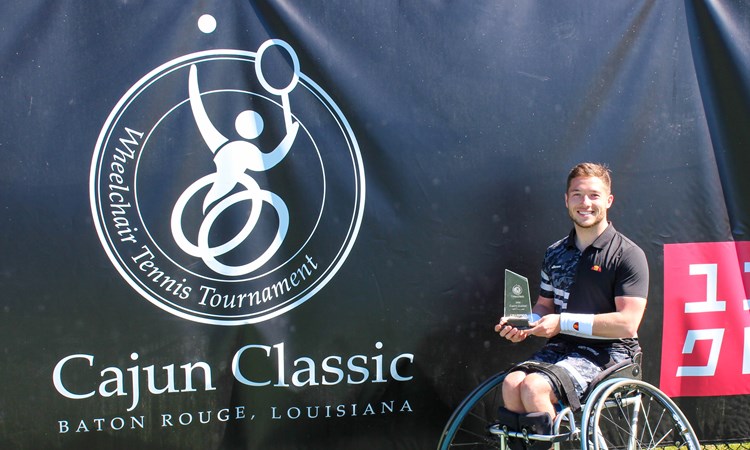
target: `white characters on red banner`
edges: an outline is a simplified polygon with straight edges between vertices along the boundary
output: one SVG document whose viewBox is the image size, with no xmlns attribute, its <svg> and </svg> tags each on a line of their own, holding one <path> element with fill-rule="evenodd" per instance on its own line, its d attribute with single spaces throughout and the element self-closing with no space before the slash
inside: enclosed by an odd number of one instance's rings
<svg viewBox="0 0 750 450">
<path fill-rule="evenodd" d="M 750 242 L 720 242 L 664 245 L 664 332 L 662 343 L 661 389 L 671 396 L 712 396 L 741 395 L 750 393 L 750 302 L 750 295 L 746 286 L 750 287 Z"/>
</svg>

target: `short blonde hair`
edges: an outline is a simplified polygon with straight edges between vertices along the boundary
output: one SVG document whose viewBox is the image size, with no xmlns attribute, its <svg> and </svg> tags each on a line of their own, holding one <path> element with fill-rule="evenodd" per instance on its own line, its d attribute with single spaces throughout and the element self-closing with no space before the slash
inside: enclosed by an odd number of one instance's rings
<svg viewBox="0 0 750 450">
<path fill-rule="evenodd" d="M 585 162 L 578 164 L 571 169 L 568 175 L 566 190 L 570 188 L 571 183 L 574 178 L 581 177 L 596 177 L 601 179 L 610 193 L 611 191 L 611 172 L 606 164 L 598 163 Z"/>
</svg>

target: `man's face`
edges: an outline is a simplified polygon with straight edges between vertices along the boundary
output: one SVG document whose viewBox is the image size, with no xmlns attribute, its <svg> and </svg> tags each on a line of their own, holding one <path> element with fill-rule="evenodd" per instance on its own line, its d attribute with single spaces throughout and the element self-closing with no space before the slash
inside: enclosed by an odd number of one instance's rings
<svg viewBox="0 0 750 450">
<path fill-rule="evenodd" d="M 597 177 L 577 177 L 572 180 L 569 188 L 565 195 L 566 206 L 570 216 L 576 225 L 582 228 L 590 228 L 595 227 L 606 221 L 607 216 L 607 212 L 613 201 L 613 197 L 601 179 Z"/>
</svg>

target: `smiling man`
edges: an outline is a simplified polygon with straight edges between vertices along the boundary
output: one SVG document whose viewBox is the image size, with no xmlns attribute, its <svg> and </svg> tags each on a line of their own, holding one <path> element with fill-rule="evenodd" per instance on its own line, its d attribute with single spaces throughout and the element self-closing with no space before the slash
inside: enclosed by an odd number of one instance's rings
<svg viewBox="0 0 750 450">
<path fill-rule="evenodd" d="M 531 335 L 548 338 L 546 345 L 531 357 L 530 362 L 520 364 L 506 376 L 503 386 L 504 409 L 500 411 L 500 421 L 512 427 L 526 428 L 538 434 L 549 434 L 557 406 L 561 403 L 577 408 L 582 395 L 597 374 L 616 363 L 630 359 L 640 350 L 637 333 L 647 302 L 649 275 L 645 254 L 637 245 L 618 232 L 607 219 L 607 213 L 613 202 L 609 169 L 603 164 L 582 163 L 575 166 L 568 175 L 565 203 L 574 226 L 569 235 L 547 248 L 542 266 L 540 293 L 532 312 L 541 317 L 527 329 L 513 328 L 502 318 L 495 328 L 499 335 L 513 342 L 521 342 Z"/>
</svg>

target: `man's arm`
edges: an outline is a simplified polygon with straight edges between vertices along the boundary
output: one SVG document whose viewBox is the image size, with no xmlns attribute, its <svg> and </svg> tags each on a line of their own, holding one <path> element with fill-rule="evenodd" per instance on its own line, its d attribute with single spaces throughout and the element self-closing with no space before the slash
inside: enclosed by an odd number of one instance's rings
<svg viewBox="0 0 750 450">
<path fill-rule="evenodd" d="M 553 313 L 555 309 L 554 306 L 554 300 L 551 298 L 544 297 L 540 295 L 537 300 L 532 310 L 533 313 L 537 314 L 541 317 Z"/>
<path fill-rule="evenodd" d="M 595 315 L 593 327 L 593 333 L 595 336 L 611 338 L 630 338 L 637 337 L 637 331 L 645 311 L 647 301 L 645 298 L 635 297 L 620 296 L 615 298 L 616 312 Z"/>
<path fill-rule="evenodd" d="M 638 328 L 644 313 L 647 301 L 645 298 L 637 297 L 619 296 L 615 298 L 616 312 L 593 315 L 592 335 L 596 337 L 611 338 L 615 339 L 636 337 Z M 534 327 L 526 331 L 528 334 L 546 338 L 550 338 L 560 333 L 560 314 L 547 314 L 540 319 Z"/>
</svg>

